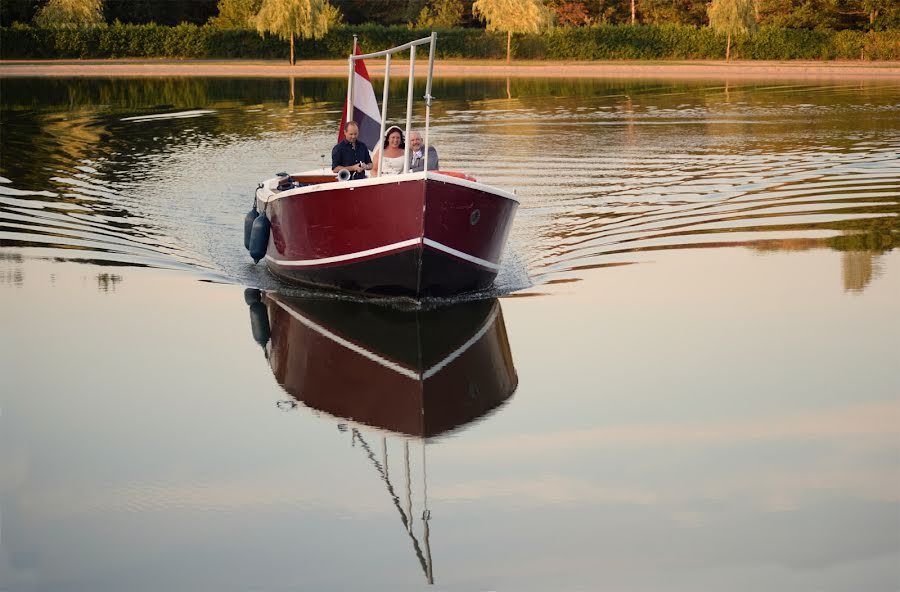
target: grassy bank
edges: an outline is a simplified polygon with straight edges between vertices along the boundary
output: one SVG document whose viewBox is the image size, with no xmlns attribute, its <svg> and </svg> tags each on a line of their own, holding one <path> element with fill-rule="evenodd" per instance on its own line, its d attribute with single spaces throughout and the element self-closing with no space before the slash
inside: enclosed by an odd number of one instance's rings
<svg viewBox="0 0 900 592">
<path fill-rule="evenodd" d="M 572 79 L 609 78 L 708 79 L 728 80 L 827 79 L 843 80 L 900 79 L 900 62 L 820 61 L 728 61 L 721 60 L 663 61 L 547 61 L 519 60 L 508 66 L 503 61 L 446 59 L 435 63 L 435 75 L 440 78 L 567 78 Z M 346 60 L 303 60 L 293 67 L 284 60 L 196 60 L 112 59 L 108 60 L 56 60 L 0 62 L 0 77 L 166 77 L 340 78 L 345 80 L 347 69 Z M 368 68 L 373 78 L 383 76 L 384 60 L 369 61 Z M 407 64 L 399 60 L 394 64 L 393 77 L 407 70 Z M 416 70 L 419 77 L 426 75 L 424 67 Z"/>
</svg>

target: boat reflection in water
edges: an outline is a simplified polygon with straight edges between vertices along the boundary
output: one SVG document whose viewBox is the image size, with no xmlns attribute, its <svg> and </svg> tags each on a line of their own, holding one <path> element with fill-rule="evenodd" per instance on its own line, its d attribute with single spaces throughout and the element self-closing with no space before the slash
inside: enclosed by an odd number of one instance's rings
<svg viewBox="0 0 900 592">
<path fill-rule="evenodd" d="M 308 407 L 338 417 L 338 429 L 366 454 L 383 482 L 411 540 L 428 583 L 434 583 L 429 539 L 431 512 L 428 507 L 425 462 L 425 443 L 438 436 L 456 431 L 502 405 L 514 392 L 518 385 L 500 304 L 498 299 L 464 302 L 432 310 L 399 310 L 374 303 L 337 300 L 289 298 L 279 294 L 246 290 L 254 338 L 263 346 L 277 381 L 292 398 L 278 404 L 283 409 Z M 389 440 L 402 448 L 402 454 L 391 455 L 391 460 L 403 464 L 405 500 L 401 500 L 389 476 Z M 422 484 L 421 492 L 414 495 L 410 470 L 410 445 L 420 449 Z M 380 431 L 381 449 L 378 455 L 363 435 L 369 426 Z M 416 528 L 414 515 L 421 516 L 421 528 Z M 413 512 L 413 497 L 420 512 Z"/>
<path fill-rule="evenodd" d="M 318 299 L 292 299 L 273 293 L 260 294 L 271 332 L 266 347 L 268 359 L 277 381 L 296 401 L 317 410 L 396 433 L 427 438 L 449 432 L 486 414 L 510 397 L 518 384 L 498 299 L 465 302 L 433 310 L 398 310 L 373 303 Z M 266 322 L 257 318 L 252 320 L 257 327 Z"/>
</svg>

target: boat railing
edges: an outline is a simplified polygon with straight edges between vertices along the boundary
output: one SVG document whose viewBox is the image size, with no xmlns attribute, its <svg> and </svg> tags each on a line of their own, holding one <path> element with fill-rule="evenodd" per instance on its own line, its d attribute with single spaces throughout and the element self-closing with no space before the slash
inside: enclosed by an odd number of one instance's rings
<svg viewBox="0 0 900 592">
<path fill-rule="evenodd" d="M 424 171 L 428 170 L 430 110 L 433 97 L 431 96 L 436 40 L 436 33 L 432 32 L 430 36 L 378 52 L 356 55 L 357 39 L 354 35 L 353 51 L 349 58 L 349 75 L 347 101 L 347 122 L 353 121 L 353 85 L 356 60 L 385 57 L 385 67 L 379 144 L 382 144 L 386 126 L 392 56 L 396 53 L 409 51 L 409 76 L 405 130 L 404 136 L 407 140 L 404 147 L 404 158 L 403 173 L 410 172 L 410 147 L 408 139 L 411 131 L 416 53 L 416 47 L 429 44 L 428 70 L 425 96 L 425 123 L 423 133 L 423 153 Z M 378 176 L 383 169 L 384 149 L 379 149 Z"/>
</svg>

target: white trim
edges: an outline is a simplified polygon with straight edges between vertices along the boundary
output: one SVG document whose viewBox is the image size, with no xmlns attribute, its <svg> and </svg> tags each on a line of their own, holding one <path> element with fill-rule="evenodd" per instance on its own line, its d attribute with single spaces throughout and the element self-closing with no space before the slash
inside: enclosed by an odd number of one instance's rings
<svg viewBox="0 0 900 592">
<path fill-rule="evenodd" d="M 499 271 L 500 265 L 474 256 L 437 242 L 431 239 L 425 238 L 423 240 L 425 245 L 452 255 L 495 271 Z"/>
<path fill-rule="evenodd" d="M 420 374 L 380 356 L 335 334 L 289 307 L 279 300 L 274 300 L 281 308 L 289 313 L 293 317 L 303 324 L 340 345 L 362 356 L 402 375 L 413 380 L 420 380 Z"/>
<path fill-rule="evenodd" d="M 362 187 L 395 183 L 413 180 L 423 180 L 427 177 L 424 171 L 397 175 L 386 175 L 374 178 L 341 182 L 315 184 L 282 192 L 274 193 L 271 188 L 277 185 L 278 177 L 264 181 L 264 187 L 257 191 L 257 197 L 260 201 L 269 203 L 282 198 L 333 190 L 342 189 L 352 190 L 358 187 Z M 334 173 L 328 171 L 321 174 L 329 174 L 334 175 Z M 264 193 L 268 191 L 268 196 Z"/>
<path fill-rule="evenodd" d="M 267 254 L 265 255 L 265 259 L 279 265 L 289 267 L 295 267 L 314 266 L 360 258 L 382 253 L 410 246 L 421 244 L 422 239 L 418 237 L 406 240 L 362 251 L 329 257 L 315 259 L 288 261 L 274 258 Z"/>
<path fill-rule="evenodd" d="M 427 380 L 439 372 L 462 354 L 484 336 L 484 335 L 493 324 L 498 314 L 499 307 L 495 305 L 491 314 L 479 330 L 465 343 L 438 363 L 433 366 L 422 374 L 422 381 Z"/>
<path fill-rule="evenodd" d="M 341 337 L 289 307 L 279 299 L 273 299 L 280 307 L 293 317 L 306 326 L 338 344 L 382 366 L 410 379 L 422 382 L 436 375 L 480 340 L 494 323 L 499 311 L 499 307 L 495 305 L 488 318 L 474 335 L 462 345 L 426 371 L 421 374 L 397 363 L 387 359 L 361 346 Z"/>
<path fill-rule="evenodd" d="M 422 171 L 393 175 L 385 175 L 377 177 L 351 181 L 330 183 L 322 183 L 276 193 L 271 190 L 277 185 L 279 178 L 269 179 L 263 182 L 264 187 L 257 191 L 257 197 L 260 201 L 268 203 L 282 198 L 338 189 L 352 189 L 359 187 L 387 184 L 415 180 L 429 180 L 458 185 L 511 200 L 518 205 L 519 201 L 515 195 L 503 190 L 477 182 L 439 173 L 434 171 Z M 316 169 L 305 174 L 314 174 L 333 175 L 334 173 L 327 169 Z"/>
</svg>

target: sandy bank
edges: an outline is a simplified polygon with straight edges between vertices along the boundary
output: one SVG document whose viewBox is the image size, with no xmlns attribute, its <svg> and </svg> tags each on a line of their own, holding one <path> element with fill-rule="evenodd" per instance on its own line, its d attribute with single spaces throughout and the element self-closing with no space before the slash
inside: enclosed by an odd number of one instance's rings
<svg viewBox="0 0 900 592">
<path fill-rule="evenodd" d="M 900 79 L 900 62 L 750 61 L 672 61 L 658 62 L 628 61 L 578 62 L 518 61 L 507 67 L 506 62 L 488 61 L 443 60 L 435 63 L 435 75 L 443 78 L 462 77 L 502 78 L 507 77 L 638 78 L 665 78 L 764 79 Z M 301 61 L 294 67 L 282 61 L 138 60 L 49 60 L 45 61 L 0 61 L 0 77 L 48 76 L 65 77 L 172 77 L 189 76 L 256 77 L 342 77 L 347 75 L 347 63 L 340 60 L 317 60 Z M 395 61 L 392 67 L 392 77 L 405 76 L 409 66 L 401 61 Z M 372 76 L 383 76 L 383 62 L 367 63 Z M 416 76 L 425 75 L 424 63 L 418 62 Z"/>
</svg>

